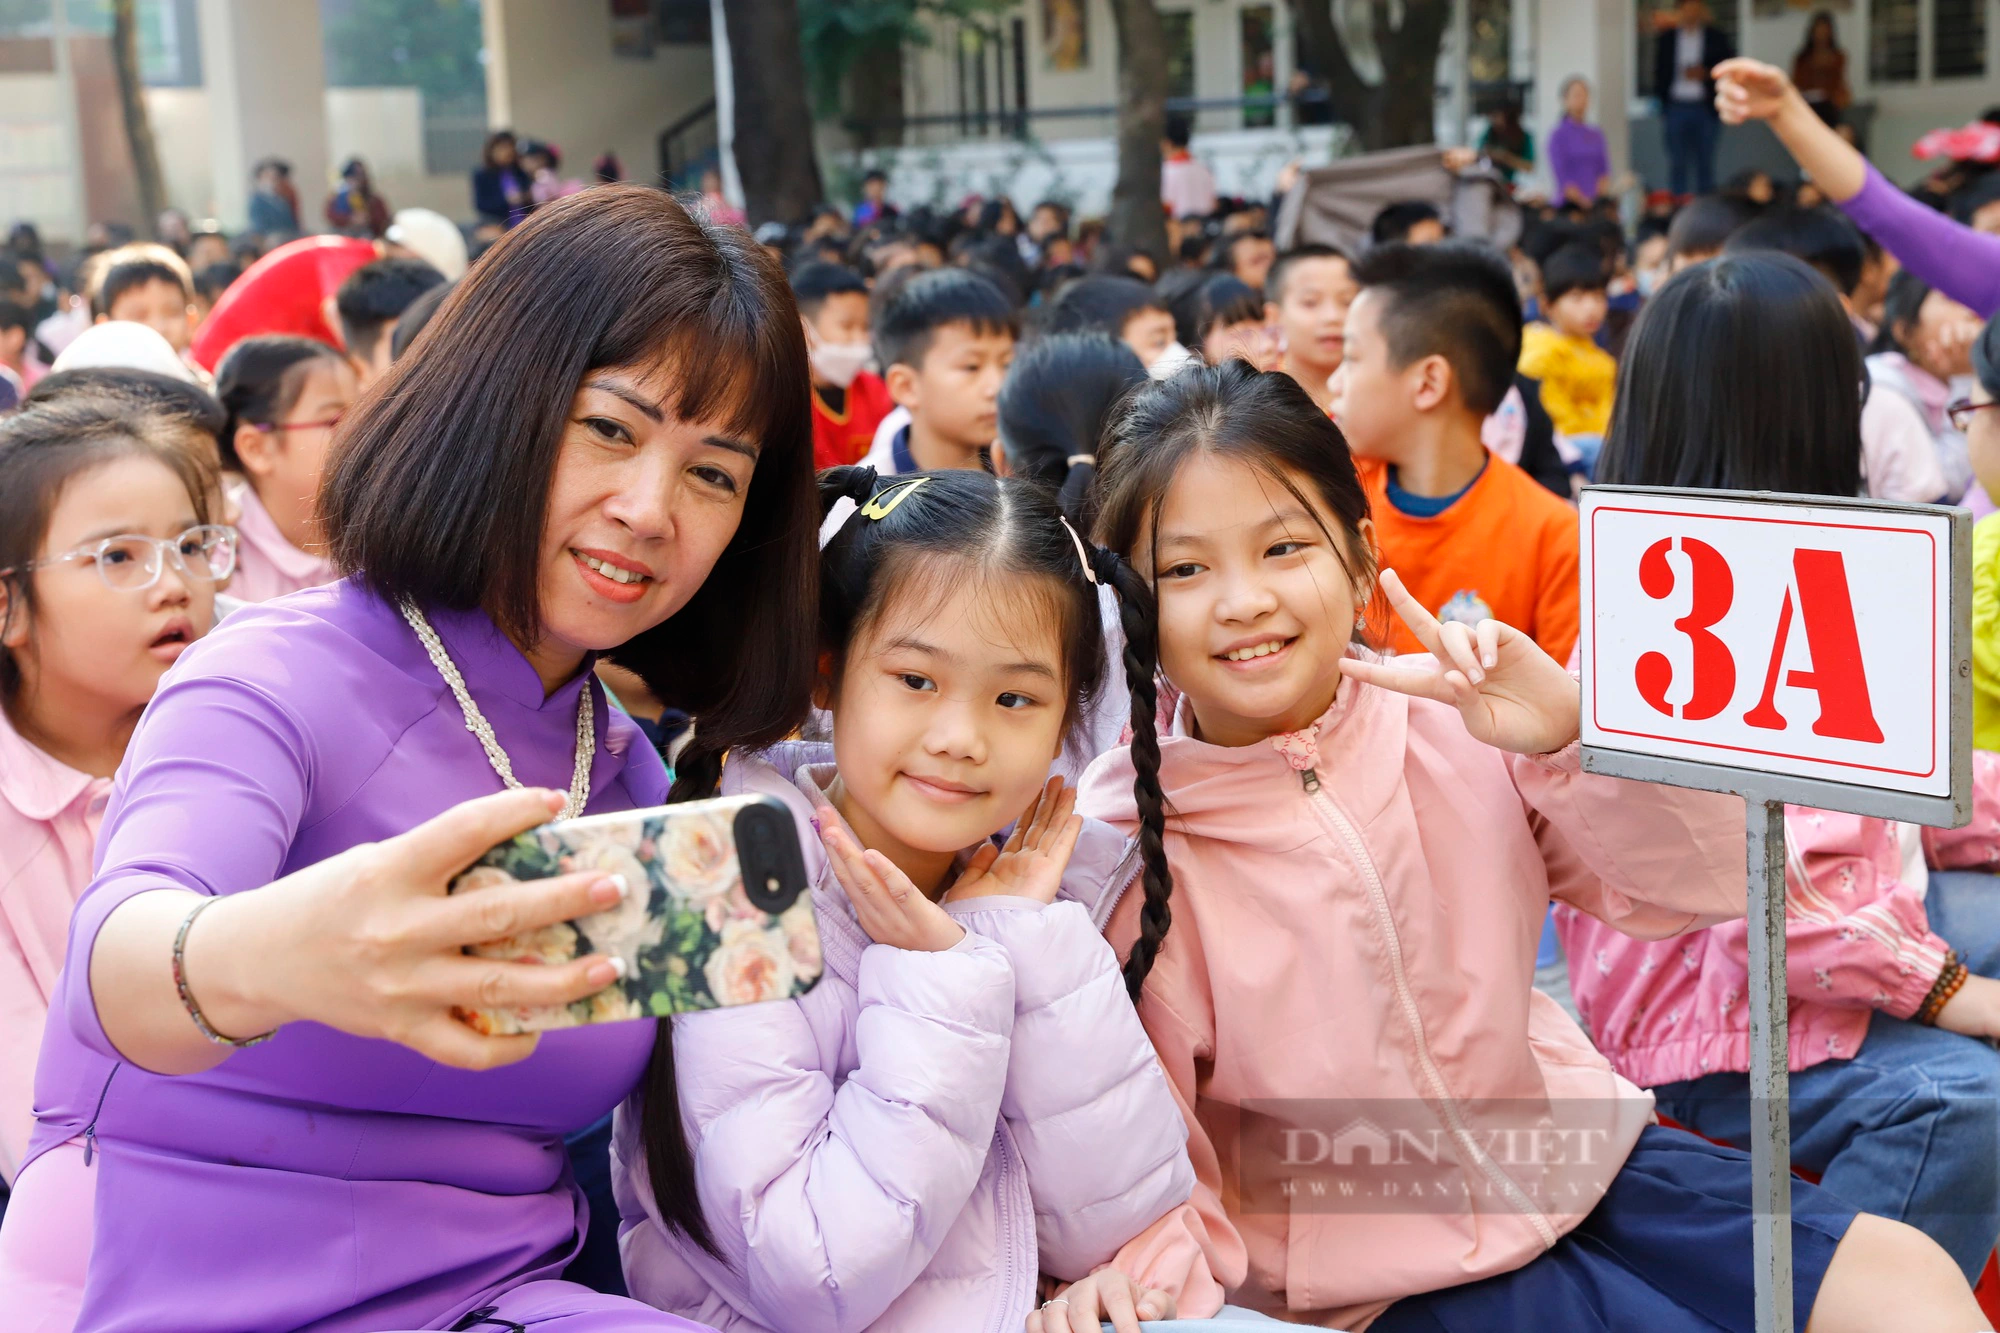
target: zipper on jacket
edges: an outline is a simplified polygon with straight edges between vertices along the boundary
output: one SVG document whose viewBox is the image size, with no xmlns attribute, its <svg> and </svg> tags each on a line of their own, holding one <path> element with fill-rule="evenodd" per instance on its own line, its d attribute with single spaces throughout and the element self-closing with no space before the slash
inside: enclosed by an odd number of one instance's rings
<svg viewBox="0 0 2000 1333">
<path fill-rule="evenodd" d="M 106 1099 L 110 1085 L 122 1063 L 113 1066 L 102 1087 L 90 1120 L 85 1127 L 82 1134 L 84 1140 L 83 1163 L 86 1167 L 90 1166 L 95 1155 L 96 1133 L 96 1125 Z"/>
<path fill-rule="evenodd" d="M 1014 1225 L 1008 1187 L 1010 1156 L 1003 1123 L 995 1132 L 994 1146 L 999 1162 L 995 1192 L 998 1234 L 1003 1238 L 1000 1246 L 1002 1263 L 999 1289 L 1003 1296 L 995 1305 L 994 1333 L 1013 1327 L 1021 1321 L 1008 1322 L 1008 1314 L 1014 1288 L 1014 1247 L 1008 1234 Z M 1031 1279 L 1029 1307 L 1033 1307 L 1034 1292 Z"/>
<path fill-rule="evenodd" d="M 1357 831 L 1330 797 L 1320 797 L 1317 773 L 1309 769 L 1302 774 L 1310 808 L 1326 823 L 1330 824 L 1361 870 L 1370 898 L 1371 908 L 1384 939 L 1396 1000 L 1415 1041 L 1418 1062 L 1446 1118 L 1451 1135 L 1487 1179 L 1531 1222 L 1547 1249 L 1561 1238 L 1542 1212 L 1508 1175 L 1478 1146 L 1448 1090 L 1428 1046 L 1404 964 L 1401 947 L 1383 882 Z"/>
</svg>

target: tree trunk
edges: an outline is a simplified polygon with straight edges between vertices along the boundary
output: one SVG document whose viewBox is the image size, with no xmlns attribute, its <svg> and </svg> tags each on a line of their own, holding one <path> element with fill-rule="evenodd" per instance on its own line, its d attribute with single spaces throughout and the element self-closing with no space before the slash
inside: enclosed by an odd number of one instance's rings
<svg viewBox="0 0 2000 1333">
<path fill-rule="evenodd" d="M 1294 15 L 1296 33 L 1307 63 L 1327 84 L 1333 118 L 1354 127 L 1358 135 L 1370 118 L 1370 90 L 1352 64 L 1339 31 L 1333 20 L 1330 0 L 1288 0 Z"/>
<path fill-rule="evenodd" d="M 800 40 L 798 0 L 731 0 L 724 5 L 734 87 L 734 138 L 737 166 L 744 190 L 746 210 L 753 225 L 772 220 L 791 223 L 804 220 L 825 195 L 814 148 L 813 127 Z"/>
<path fill-rule="evenodd" d="M 165 205 L 163 177 L 140 76 L 135 6 L 137 0 L 113 0 L 112 50 L 125 132 L 134 166 L 145 235 L 153 235 Z"/>
<path fill-rule="evenodd" d="M 1166 127 L 1167 65 L 1164 27 L 1153 0 L 1112 0 L 1118 47 L 1118 79 L 1119 97 L 1117 144 L 1118 172 L 1107 222 L 1107 236 L 1111 243 L 1145 252 L 1164 270 L 1169 257 L 1161 191 L 1162 145 Z"/>
<path fill-rule="evenodd" d="M 1389 0 L 1371 0 L 1370 20 L 1384 76 L 1380 85 L 1367 85 L 1356 71 L 1333 18 L 1330 0 L 1290 0 L 1306 61 L 1327 79 L 1334 118 L 1351 126 L 1357 143 L 1365 151 L 1433 143 L 1436 66 L 1450 14 L 1450 0 L 1404 0 L 1402 26 L 1392 26 Z"/>
<path fill-rule="evenodd" d="M 1384 79 L 1377 92 L 1379 101 L 1374 120 L 1379 124 L 1384 148 L 1432 143 L 1435 138 L 1435 113 L 1437 66 L 1444 34 L 1450 20 L 1451 0 L 1404 0 L 1402 26 L 1391 29 L 1388 0 L 1374 0 L 1371 6 L 1374 30 L 1384 69 Z"/>
<path fill-rule="evenodd" d="M 862 149 L 901 146 L 904 135 L 903 119 L 904 111 L 903 50 L 899 36 L 873 45 L 861 52 L 847 73 L 847 108 L 856 146 Z"/>
</svg>

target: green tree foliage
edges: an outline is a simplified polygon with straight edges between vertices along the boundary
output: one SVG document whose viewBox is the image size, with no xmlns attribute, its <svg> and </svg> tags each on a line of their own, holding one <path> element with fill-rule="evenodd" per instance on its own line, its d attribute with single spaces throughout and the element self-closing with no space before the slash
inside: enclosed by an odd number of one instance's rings
<svg viewBox="0 0 2000 1333">
<path fill-rule="evenodd" d="M 859 78 L 865 75 L 864 61 L 907 45 L 928 45 L 933 37 L 927 18 L 976 20 L 1012 9 L 1014 0 L 800 0 L 801 38 L 815 115 L 831 117 L 842 110 L 842 93 L 851 71 Z"/>
</svg>

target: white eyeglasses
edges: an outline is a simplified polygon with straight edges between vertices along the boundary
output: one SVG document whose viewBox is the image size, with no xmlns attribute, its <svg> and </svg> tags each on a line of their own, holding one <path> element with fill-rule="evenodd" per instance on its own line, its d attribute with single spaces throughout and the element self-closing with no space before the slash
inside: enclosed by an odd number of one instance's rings
<svg viewBox="0 0 2000 1333">
<path fill-rule="evenodd" d="M 143 591 L 157 583 L 169 559 L 180 573 L 193 579 L 209 582 L 225 580 L 234 569 L 238 536 L 234 528 L 223 525 L 197 525 L 169 540 L 136 534 L 116 535 L 42 559 L 0 571 L 0 576 L 25 573 L 51 565 L 80 559 L 91 561 L 105 585 L 120 591 Z"/>
</svg>

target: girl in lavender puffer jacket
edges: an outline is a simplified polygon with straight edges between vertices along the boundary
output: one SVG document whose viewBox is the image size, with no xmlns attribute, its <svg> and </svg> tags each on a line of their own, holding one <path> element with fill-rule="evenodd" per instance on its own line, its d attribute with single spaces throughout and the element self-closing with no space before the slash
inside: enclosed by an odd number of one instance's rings
<svg viewBox="0 0 2000 1333">
<path fill-rule="evenodd" d="M 1137 1319 L 1172 1317 L 1175 1303 L 1107 1266 L 1120 1247 L 1189 1198 L 1193 1179 L 1183 1122 L 1100 929 L 1143 859 L 1122 834 L 1073 815 L 1074 794 L 1045 776 L 1104 669 L 1094 581 L 1129 573 L 1097 552 L 1097 569 L 1040 490 L 965 470 L 896 480 L 879 490 L 872 469 L 829 471 L 822 493 L 860 503 L 825 546 L 820 655 L 834 741 L 729 757 L 722 791 L 773 795 L 794 810 L 805 849 L 823 957 L 789 961 L 826 974 L 802 999 L 688 1015 L 673 1024 L 673 1046 L 618 1115 L 613 1152 L 624 1267 L 634 1296 L 723 1330 L 1020 1330 L 1036 1306 L 1040 1280 L 1068 1281 L 1056 1308 L 1137 1333 Z M 1004 850 L 990 838 L 1016 822 Z"/>
</svg>

